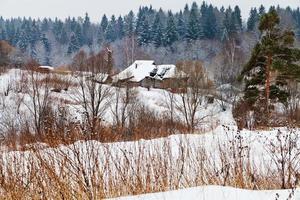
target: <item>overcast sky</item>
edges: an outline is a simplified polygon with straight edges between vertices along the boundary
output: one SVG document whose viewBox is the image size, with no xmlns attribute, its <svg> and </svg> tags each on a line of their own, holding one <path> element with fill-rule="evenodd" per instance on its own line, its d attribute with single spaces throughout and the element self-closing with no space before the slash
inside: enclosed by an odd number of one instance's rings
<svg viewBox="0 0 300 200">
<path fill-rule="evenodd" d="M 186 3 L 191 4 L 194 0 L 0 0 L 0 15 L 4 16 L 5 18 L 22 16 L 37 18 L 49 17 L 53 18 L 57 16 L 60 18 L 64 18 L 68 16 L 83 16 L 85 12 L 88 12 L 93 21 L 99 21 L 101 17 L 104 13 L 110 16 L 111 14 L 119 15 L 128 13 L 130 10 L 137 11 L 140 5 L 151 5 L 155 8 L 161 8 L 168 10 L 178 11 L 183 8 Z M 283 7 L 289 6 L 293 8 L 300 6 L 300 0 L 228 0 L 207 0 L 207 2 L 219 7 L 223 5 L 226 7 L 229 6 L 239 5 L 242 10 L 242 14 L 244 19 L 248 16 L 249 11 L 251 7 L 257 7 L 262 4 L 268 7 L 271 5 L 279 5 Z M 202 3 L 202 1 L 197 0 L 198 5 Z"/>
</svg>

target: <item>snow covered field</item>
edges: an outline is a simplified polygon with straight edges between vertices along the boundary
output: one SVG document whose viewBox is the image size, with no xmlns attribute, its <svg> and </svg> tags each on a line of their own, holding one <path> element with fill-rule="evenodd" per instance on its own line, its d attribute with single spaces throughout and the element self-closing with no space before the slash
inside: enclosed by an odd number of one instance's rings
<svg viewBox="0 0 300 200">
<path fill-rule="evenodd" d="M 300 199 L 300 189 L 294 191 L 290 190 L 281 190 L 259 191 L 254 191 L 238 189 L 229 187 L 213 186 L 204 186 L 202 187 L 198 187 L 179 190 L 167 192 L 141 195 L 124 197 L 117 198 L 109 200 L 186 200 L 245 200 L 296 200 Z"/>
</svg>

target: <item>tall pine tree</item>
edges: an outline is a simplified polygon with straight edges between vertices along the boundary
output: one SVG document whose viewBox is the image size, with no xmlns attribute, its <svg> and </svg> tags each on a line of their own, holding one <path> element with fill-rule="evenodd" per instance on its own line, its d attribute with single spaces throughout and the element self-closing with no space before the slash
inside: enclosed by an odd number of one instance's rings
<svg viewBox="0 0 300 200">
<path fill-rule="evenodd" d="M 299 64 L 300 58 L 300 50 L 294 47 L 294 33 L 291 31 L 281 31 L 279 27 L 280 19 L 276 11 L 274 9 L 262 16 L 259 26 L 259 29 L 262 33 L 262 37 L 253 50 L 252 55 L 249 61 L 246 65 L 242 73 L 245 78 L 246 85 L 244 98 L 248 104 L 256 109 L 256 116 L 263 125 L 269 124 L 271 104 L 279 102 L 286 104 L 289 96 L 289 93 L 284 86 L 287 84 L 288 80 L 293 80 L 300 81 L 300 68 Z"/>
</svg>

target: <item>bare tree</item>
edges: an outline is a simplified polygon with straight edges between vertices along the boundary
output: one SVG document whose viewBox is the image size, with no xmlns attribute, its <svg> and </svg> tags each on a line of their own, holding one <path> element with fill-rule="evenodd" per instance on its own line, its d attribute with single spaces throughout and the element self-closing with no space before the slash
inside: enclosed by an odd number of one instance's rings
<svg viewBox="0 0 300 200">
<path fill-rule="evenodd" d="M 232 38 L 228 38 L 224 43 L 223 47 L 221 47 L 221 51 L 213 60 L 214 65 L 217 66 L 215 74 L 216 78 L 215 76 L 216 81 L 220 84 L 232 84 L 236 82 L 237 78 L 239 75 L 245 62 L 245 52 L 243 52 L 242 48 L 238 43 L 236 39 Z"/>
<path fill-rule="evenodd" d="M 106 112 L 109 107 L 111 95 L 111 89 L 109 86 L 102 84 L 108 78 L 107 69 L 111 64 L 107 58 L 104 50 L 95 55 L 91 54 L 88 58 L 83 51 L 80 55 L 76 56 L 72 65 L 77 69 L 79 68 L 81 72 L 79 73 L 78 80 L 79 88 L 77 92 L 71 97 L 80 104 L 83 110 L 84 122 L 84 132 L 92 134 L 98 133 L 101 126 L 101 122 Z"/>
<path fill-rule="evenodd" d="M 82 71 L 86 70 L 87 63 L 86 62 L 87 58 L 87 54 L 82 50 L 78 52 L 74 57 L 71 65 L 71 69 L 74 71 Z"/>
<path fill-rule="evenodd" d="M 42 74 L 37 72 L 33 70 L 33 68 L 39 66 L 34 61 L 30 61 L 27 65 L 28 73 L 29 71 L 28 87 L 27 91 L 30 98 L 30 102 L 25 102 L 25 104 L 33 117 L 35 133 L 36 132 L 40 137 L 43 133 L 44 128 L 45 130 L 45 124 L 46 120 L 50 117 L 51 113 L 51 108 L 50 91 L 51 93 L 49 82 L 50 78 L 50 74 Z"/>
<path fill-rule="evenodd" d="M 296 124 L 300 122 L 300 84 L 295 81 L 289 81 L 288 86 L 288 90 L 290 95 L 288 101 L 285 106 L 287 114 L 292 123 L 296 123 Z"/>
<path fill-rule="evenodd" d="M 199 111 L 200 107 L 204 100 L 205 95 L 209 94 L 213 88 L 213 83 L 208 78 L 205 72 L 201 62 L 197 61 L 186 61 L 178 64 L 179 68 L 181 68 L 188 75 L 189 79 L 186 83 L 183 83 L 184 91 L 180 93 L 180 100 L 176 102 L 176 107 L 183 116 L 186 124 L 190 131 L 194 132 L 195 128 L 204 117 L 199 118 L 197 114 Z"/>
<path fill-rule="evenodd" d="M 132 63 L 133 63 L 135 59 L 136 51 L 137 42 L 135 37 L 133 36 L 128 37 L 124 38 L 124 41 L 122 47 L 121 47 L 123 51 L 125 59 L 125 63 L 127 67 L 128 66 Z"/>
<path fill-rule="evenodd" d="M 128 125 L 130 121 L 129 122 L 130 117 L 134 111 L 137 107 L 138 103 L 137 97 L 138 93 L 136 89 L 127 85 L 124 87 L 115 87 L 115 92 L 114 90 L 115 95 L 113 103 L 111 107 L 111 111 L 114 119 L 114 123 L 116 127 L 122 130 Z"/>
</svg>

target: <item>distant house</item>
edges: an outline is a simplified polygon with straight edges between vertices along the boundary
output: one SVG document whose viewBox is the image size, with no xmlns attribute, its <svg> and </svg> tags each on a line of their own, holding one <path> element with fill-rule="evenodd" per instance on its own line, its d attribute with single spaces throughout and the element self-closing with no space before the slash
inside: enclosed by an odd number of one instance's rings
<svg viewBox="0 0 300 200">
<path fill-rule="evenodd" d="M 166 89 L 173 88 L 179 85 L 174 83 L 187 82 L 188 77 L 185 73 L 177 69 L 175 65 L 156 65 L 154 61 L 150 60 L 137 60 L 131 65 L 120 73 L 113 77 L 113 84 L 120 86 L 125 86 L 137 87 L 139 86 L 149 88 L 157 88 Z"/>
<path fill-rule="evenodd" d="M 54 68 L 50 66 L 38 66 L 40 67 L 36 67 L 34 70 L 41 73 L 50 73 L 54 71 Z"/>
<path fill-rule="evenodd" d="M 120 86 L 126 86 L 124 85 L 131 86 L 141 86 L 141 82 L 145 77 L 149 75 L 149 73 L 153 70 L 155 66 L 155 62 L 150 60 L 150 61 L 143 60 L 139 60 L 137 61 L 136 61 L 131 65 L 129 67 L 122 71 L 118 74 L 113 77 L 113 83 Z"/>
</svg>

